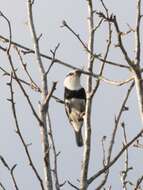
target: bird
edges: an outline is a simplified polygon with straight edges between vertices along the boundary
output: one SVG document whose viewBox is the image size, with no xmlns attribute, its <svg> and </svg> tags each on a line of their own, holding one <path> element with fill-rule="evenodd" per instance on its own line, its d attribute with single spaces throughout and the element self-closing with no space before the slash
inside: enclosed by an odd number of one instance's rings
<svg viewBox="0 0 143 190">
<path fill-rule="evenodd" d="M 77 69 L 72 71 L 66 75 L 64 82 L 64 98 L 65 110 L 70 123 L 75 133 L 76 143 L 78 147 L 82 147 L 83 145 L 82 128 L 84 120 L 85 111 L 86 103 L 86 94 L 85 90 L 81 85 L 80 81 L 80 77 L 82 72 L 79 70 Z"/>
</svg>

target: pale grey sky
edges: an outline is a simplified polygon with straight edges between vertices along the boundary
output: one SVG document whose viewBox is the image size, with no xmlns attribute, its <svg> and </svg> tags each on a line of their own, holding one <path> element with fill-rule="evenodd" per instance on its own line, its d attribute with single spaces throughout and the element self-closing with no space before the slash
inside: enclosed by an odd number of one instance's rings
<svg viewBox="0 0 143 190">
<path fill-rule="evenodd" d="M 48 0 L 39 1 L 35 0 L 34 11 L 34 18 L 36 26 L 37 34 L 43 34 L 40 42 L 41 52 L 49 55 L 51 50 L 60 42 L 60 47 L 57 54 L 58 58 L 72 65 L 82 67 L 86 65 L 87 61 L 87 55 L 75 37 L 65 28 L 61 28 L 62 20 L 66 20 L 71 27 L 79 34 L 86 43 L 87 41 L 87 5 L 86 1 L 80 0 L 74 0 L 70 1 L 62 0 L 58 1 L 54 0 Z M 3 155 L 11 166 L 16 163 L 17 167 L 15 171 L 15 174 L 20 190 L 31 189 L 40 190 L 39 184 L 35 178 L 26 158 L 24 151 L 18 136 L 14 133 L 14 124 L 12 116 L 11 105 L 6 99 L 10 97 L 9 87 L 5 84 L 10 80 L 6 77 L 4 78 L 1 72 L 0 79 L 1 77 L 0 87 L 1 91 L 0 106 L 0 128 L 0 155 Z M 93 101 L 92 122 L 92 149 L 89 176 L 95 173 L 98 169 L 102 168 L 102 158 L 101 139 L 103 135 L 106 135 L 108 144 L 114 124 L 114 120 L 115 114 L 117 114 L 123 99 L 126 93 L 128 85 L 121 87 L 112 86 L 102 83 Z M 75 143 L 74 134 L 71 128 L 65 113 L 63 105 L 51 100 L 50 105 L 50 112 L 57 151 L 61 151 L 58 161 L 58 168 L 61 184 L 65 180 L 69 180 L 74 184 L 78 185 L 77 179 L 79 178 L 82 158 L 82 148 L 77 148 Z M 15 85 L 15 95 L 17 99 L 16 104 L 18 112 L 22 133 L 27 143 L 33 143 L 29 149 L 31 153 L 33 160 L 37 167 L 41 176 L 43 175 L 41 159 L 41 150 L 39 128 L 28 106 L 26 101 L 17 85 Z M 31 48 L 32 42 L 27 22 L 26 0 L 5 0 L 1 2 L 0 10 L 8 17 L 11 22 L 12 30 L 12 36 L 13 40 Z M 106 0 L 104 1 L 109 8 L 110 12 L 116 14 L 122 30 L 127 31 L 127 23 L 133 27 L 135 23 L 135 1 L 124 1 Z M 128 136 L 129 140 L 141 127 L 140 119 L 138 115 L 136 96 L 134 91 L 129 100 L 130 111 L 124 114 L 123 118 L 127 126 Z M 65 75 L 71 70 L 55 63 L 49 75 L 49 87 L 53 81 L 58 81 L 57 88 L 55 94 L 63 99 L 63 82 Z M 113 168 L 107 184 L 112 185 L 113 190 L 120 189 L 121 183 L 119 173 L 122 169 L 124 159 L 120 159 L 118 163 Z M 140 161 L 143 160 L 143 156 L 140 151 L 132 150 L 132 155 L 129 160 L 131 165 L 135 165 L 136 169 L 135 175 L 130 172 L 131 179 L 140 176 L 143 169 Z M 107 65 L 104 74 L 107 78 L 118 80 L 122 80 L 128 78 L 128 73 L 123 69 L 114 68 Z M 97 53 L 105 53 L 105 41 L 107 37 L 107 32 L 103 26 L 95 36 L 95 49 Z M 28 67 L 35 80 L 39 83 L 39 74 L 37 65 L 31 55 L 26 55 L 24 58 L 26 63 L 28 63 Z M 3 182 L 7 190 L 14 189 L 9 174 L 0 162 L 0 182 Z M 123 58 L 117 48 L 113 48 L 109 55 L 109 59 L 119 62 L 125 63 Z M 119 151 L 123 141 L 122 134 L 122 130 L 120 129 L 115 143 L 114 154 Z M 0 35 L 8 36 L 8 32 L 7 23 L 0 17 Z M 10 70 L 7 59 L 4 53 L 0 51 L 0 66 Z M 125 42 L 127 48 L 130 55 L 133 56 L 133 44 L 132 35 L 130 35 Z M 39 94 L 27 89 L 35 106 L 38 106 Z M 103 10 L 99 1 L 95 1 L 95 10 Z M 19 75 L 23 72 L 16 58 L 14 58 L 15 63 L 19 69 Z M 62 190 L 70 190 L 72 189 L 67 183 Z M 98 181 L 91 186 L 88 190 L 93 190 Z M 48 60 L 43 59 L 45 66 L 49 64 Z M 138 153 L 137 162 L 132 158 Z M 94 71 L 98 70 L 98 62 Z M 83 75 L 83 86 L 85 79 Z M 116 38 L 113 39 L 116 43 Z M 25 77 L 22 73 L 24 79 Z"/>
</svg>

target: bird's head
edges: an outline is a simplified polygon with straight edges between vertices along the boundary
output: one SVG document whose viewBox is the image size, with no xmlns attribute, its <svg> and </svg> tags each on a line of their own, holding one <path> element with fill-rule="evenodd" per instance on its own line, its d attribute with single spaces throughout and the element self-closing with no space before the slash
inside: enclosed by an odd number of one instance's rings
<svg viewBox="0 0 143 190">
<path fill-rule="evenodd" d="M 71 90 L 78 90 L 82 87 L 80 83 L 80 81 L 81 71 L 77 69 L 75 70 L 74 70 L 67 74 L 67 75 L 64 81 L 64 87 L 65 87 Z"/>
</svg>

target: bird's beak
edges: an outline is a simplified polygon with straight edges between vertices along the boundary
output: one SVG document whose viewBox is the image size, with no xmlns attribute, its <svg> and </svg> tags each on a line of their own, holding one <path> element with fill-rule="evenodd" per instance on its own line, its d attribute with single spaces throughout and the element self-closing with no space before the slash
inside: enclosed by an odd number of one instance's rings
<svg viewBox="0 0 143 190">
<path fill-rule="evenodd" d="M 79 70 L 75 70 L 75 74 L 80 77 L 80 75 L 83 73 Z"/>
</svg>

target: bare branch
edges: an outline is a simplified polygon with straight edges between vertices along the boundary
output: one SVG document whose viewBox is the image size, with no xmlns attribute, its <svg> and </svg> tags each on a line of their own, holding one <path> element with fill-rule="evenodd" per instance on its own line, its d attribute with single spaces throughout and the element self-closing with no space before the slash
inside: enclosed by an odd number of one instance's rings
<svg viewBox="0 0 143 190">
<path fill-rule="evenodd" d="M 40 88 L 36 87 L 38 88 L 36 89 L 31 86 L 31 83 L 29 83 L 26 81 L 20 78 L 18 78 L 19 81 L 24 84 L 32 88 L 32 90 L 37 90 L 35 91 L 41 92 Z M 3 76 L 9 76 L 10 78 L 11 75 L 12 74 L 4 69 L 5 68 L 0 67 L 0 69 L 3 73 Z M 13 74 L 12 78 L 16 80 L 15 76 Z"/>
<path fill-rule="evenodd" d="M 45 189 L 48 190 L 53 190 L 53 186 L 51 170 L 50 153 L 49 141 L 48 136 L 47 125 L 47 121 L 46 117 L 47 111 L 45 108 L 47 108 L 49 101 L 50 97 L 51 97 L 56 85 L 56 83 L 52 85 L 54 86 L 48 96 L 47 94 L 48 94 L 47 78 L 44 66 L 42 60 L 40 52 L 39 43 L 37 36 L 33 18 L 33 14 L 32 9 L 31 0 L 27 0 L 27 9 L 28 13 L 29 25 L 31 31 L 31 35 L 33 39 L 33 43 L 35 52 L 36 60 L 40 71 L 41 83 L 41 103 L 39 107 L 39 111 L 40 119 L 42 122 L 42 126 L 40 126 L 40 130 L 42 142 L 43 153 L 43 157 L 44 167 L 43 166 L 44 171 L 44 175 Z"/>
<path fill-rule="evenodd" d="M 134 77 L 133 76 L 128 78 L 128 79 L 121 81 L 117 81 L 108 79 L 103 76 L 99 77 L 98 79 L 107 83 L 108 84 L 112 85 L 121 86 L 130 82 L 134 80 Z"/>
<path fill-rule="evenodd" d="M 54 140 L 53 133 L 52 129 L 50 115 L 48 111 L 47 116 L 48 114 L 48 120 L 49 130 L 49 134 L 51 141 L 52 147 L 54 158 L 54 169 L 52 170 L 54 175 L 55 181 L 55 186 L 56 190 L 60 190 L 61 184 L 60 186 L 58 177 L 57 162 L 57 158 L 59 154 L 60 153 L 57 154 Z"/>
<path fill-rule="evenodd" d="M 131 146 L 137 139 L 143 135 L 143 130 L 139 131 L 139 132 L 133 139 L 128 142 L 128 144 L 123 147 L 120 151 L 110 162 L 106 167 L 98 171 L 95 175 L 90 178 L 89 177 L 88 184 L 91 184 L 92 181 L 96 179 L 94 178 L 96 178 L 105 172 L 107 171 L 105 170 L 108 170 L 121 156 L 125 151 L 125 150 Z"/>
<path fill-rule="evenodd" d="M 137 181 L 136 186 L 135 186 L 134 190 L 139 190 L 140 188 L 140 186 L 143 181 L 143 176 L 141 176 Z"/>
<path fill-rule="evenodd" d="M 34 54 L 35 52 L 34 50 L 27 47 L 19 43 L 12 41 L 11 40 L 11 44 L 18 47 L 22 49 L 21 52 L 24 54 L 30 53 Z M 81 69 L 79 68 L 78 68 L 61 60 L 57 59 L 55 59 L 55 63 L 57 63 L 66 67 L 73 69 Z M 127 66 L 122 64 L 107 60 L 106 59 L 106 63 L 114 66 L 117 67 L 128 69 L 129 69 L 131 68 Z M 49 56 L 45 54 L 40 53 L 40 56 L 46 59 L 51 60 L 52 60 L 52 57 Z M 1 35 L 0 34 L 0 39 L 7 43 L 9 43 L 9 39 Z M 102 58 L 98 55 L 96 56 L 94 55 L 98 60 L 103 62 L 105 60 Z M 6 49 L 0 46 L 0 49 L 4 50 Z"/>
<path fill-rule="evenodd" d="M 53 95 L 52 98 L 56 100 L 58 103 L 65 104 L 64 100 L 61 99 Z"/>
<path fill-rule="evenodd" d="M 124 108 L 131 92 L 133 88 L 134 84 L 134 81 L 129 88 L 126 95 L 124 100 L 121 106 L 120 110 L 116 119 L 115 120 L 115 125 L 112 135 L 108 151 L 108 155 L 106 163 L 107 163 L 105 167 L 103 168 L 105 168 L 110 165 L 111 161 L 112 163 L 111 158 L 112 152 L 114 144 L 115 138 L 117 131 L 120 119 L 121 119 L 122 114 L 124 110 Z M 104 172 L 103 172 L 98 175 L 95 174 L 95 175 L 88 180 L 88 185 L 93 182 L 93 179 L 94 181 L 97 177 L 98 176 L 105 172 L 106 174 L 102 182 L 101 183 L 96 189 L 100 189 L 105 183 L 108 177 L 109 171 L 109 170 L 103 169 L 102 171 L 104 170 Z M 107 168 L 109 169 L 111 167 Z"/>
<path fill-rule="evenodd" d="M 139 138 L 136 143 L 133 145 L 134 147 L 143 149 L 143 144 L 140 143 Z"/>
<path fill-rule="evenodd" d="M 19 58 L 24 70 L 28 77 L 31 83 L 31 88 L 35 90 L 40 92 L 40 90 L 41 92 L 40 87 L 37 87 L 39 86 L 35 83 L 27 69 L 27 65 L 25 64 L 20 51 L 19 50 L 17 46 L 15 46 L 15 48 L 18 54 Z"/>
<path fill-rule="evenodd" d="M 11 46 L 12 35 L 11 26 L 9 19 L 0 11 L 0 16 L 2 16 L 6 21 L 8 25 L 9 31 L 9 45 L 7 49 L 8 54 L 9 53 Z"/>
<path fill-rule="evenodd" d="M 27 4 L 28 16 L 29 22 L 31 33 L 34 43 L 33 46 L 34 44 L 35 53 L 38 65 L 39 65 L 40 70 L 42 74 L 45 73 L 45 70 L 43 66 L 42 59 L 41 59 L 39 46 L 38 39 L 37 37 L 35 28 L 33 18 L 32 11 L 32 7 L 31 0 L 27 0 Z"/>
<path fill-rule="evenodd" d="M 66 183 L 66 181 L 65 181 L 59 185 L 61 186 L 59 187 L 63 187 Z"/>
<path fill-rule="evenodd" d="M 46 76 L 48 74 L 55 61 L 55 59 L 56 53 L 60 45 L 59 43 L 55 48 L 53 52 L 51 49 L 52 57 L 51 63 L 45 74 Z"/>
<path fill-rule="evenodd" d="M 10 54 L 9 53 L 7 54 L 9 62 L 13 72 L 15 79 L 23 93 L 26 98 L 29 105 L 33 113 L 33 114 L 39 123 L 41 127 L 43 124 L 41 120 L 37 114 L 34 107 L 33 106 L 31 101 L 28 95 L 22 85 L 18 78 L 15 70 L 13 64 L 12 59 Z"/>
<path fill-rule="evenodd" d="M 65 20 L 61 23 L 63 24 L 62 27 L 66 27 L 69 31 L 73 33 L 73 35 L 77 38 L 84 48 L 88 53 L 92 53 L 91 52 L 88 48 L 87 46 L 80 37 L 79 34 L 78 34 L 69 26 Z"/>
<path fill-rule="evenodd" d="M 118 37 L 118 40 L 119 46 L 125 58 L 125 59 L 130 66 L 133 67 L 133 62 L 128 55 L 128 54 L 123 44 L 122 39 L 122 35 L 120 34 L 122 34 L 119 28 L 118 23 L 115 15 L 113 18 L 114 27 L 115 26 Z"/>
<path fill-rule="evenodd" d="M 79 188 L 74 185 L 69 181 L 68 180 L 68 184 L 73 188 L 77 190 L 81 190 Z"/>
<path fill-rule="evenodd" d="M 17 165 L 16 163 L 11 169 L 10 171 L 14 184 L 16 190 L 20 190 L 19 189 L 16 182 L 14 174 L 14 171 Z"/>
<path fill-rule="evenodd" d="M 40 87 L 39 89 L 37 85 L 38 90 L 37 88 L 36 90 L 34 86 L 34 89 L 31 85 L 31 83 L 29 83 L 26 81 L 22 79 L 18 78 L 19 81 L 24 84 L 32 88 L 32 89 L 37 91 L 41 93 Z M 0 69 L 3 73 L 3 76 L 7 76 L 12 77 L 12 78 L 16 80 L 15 76 L 13 75 L 11 76 L 11 73 L 10 73 L 3 68 L 1 66 Z M 61 99 L 54 95 L 50 96 L 57 101 L 56 102 L 63 104 L 64 104 L 64 100 Z"/>
<path fill-rule="evenodd" d="M 0 155 L 0 159 L 4 166 L 9 170 L 10 170 L 10 168 L 7 163 L 5 159 Z"/>
<path fill-rule="evenodd" d="M 6 167 L 10 174 L 15 188 L 17 190 L 19 190 L 16 180 L 14 174 L 14 169 L 16 168 L 17 164 L 15 164 L 11 169 L 9 166 L 6 160 L 1 156 L 0 155 L 0 159 L 4 166 Z M 5 189 L 2 184 L 0 186 L 4 189 Z"/>
<path fill-rule="evenodd" d="M 80 70 L 81 72 L 82 73 L 86 75 L 89 75 L 95 78 L 97 78 L 97 81 L 102 81 L 109 84 L 114 85 L 121 86 L 133 80 L 135 78 L 131 77 L 125 80 L 119 81 L 112 80 L 100 75 L 99 73 L 99 75 L 94 73 L 92 73 L 82 70 L 81 69 L 76 67 L 76 69 Z M 31 79 L 32 84 L 27 82 L 28 81 L 24 81 L 23 79 L 18 78 L 20 82 L 29 86 L 34 90 L 39 91 L 37 92 L 41 92 L 40 86 L 39 88 L 38 85 Z M 6 71 L 6 70 L 1 67 L 0 66 L 0 71 L 1 69 L 4 73 L 4 75 L 10 76 L 10 73 Z M 64 102 L 60 99 L 54 96 L 52 96 L 55 100 L 56 98 L 59 103 L 63 103 Z M 15 79 L 16 79 L 15 76 L 11 76 Z M 48 74 L 46 71 L 45 75 Z M 105 60 L 104 64 L 106 62 Z M 46 70 L 49 72 L 48 70 L 50 69 Z M 143 70 L 140 71 L 143 72 Z"/>
<path fill-rule="evenodd" d="M 124 190 L 127 190 L 127 184 L 131 184 L 130 181 L 125 180 L 127 179 L 128 172 L 133 169 L 133 167 L 129 167 L 129 162 L 128 147 L 125 152 L 125 167 L 123 168 L 126 168 L 122 171 L 121 172 L 121 177 L 122 185 Z M 127 136 L 124 122 L 123 121 L 121 125 L 123 129 L 124 139 L 124 145 L 127 145 L 128 141 L 127 140 Z"/>
<path fill-rule="evenodd" d="M 6 189 L 2 183 L 0 181 L 0 187 L 3 189 L 1 190 L 6 190 Z"/>
<path fill-rule="evenodd" d="M 120 48 L 125 58 L 125 59 L 129 65 L 129 67 L 130 65 L 132 69 L 133 65 L 133 62 L 130 58 L 124 46 L 122 39 L 122 32 L 121 32 L 117 21 L 116 16 L 112 15 L 107 17 L 106 15 L 101 12 L 96 13 L 100 16 L 99 17 L 103 18 L 104 19 L 109 22 L 112 22 L 114 25 L 117 33 L 118 41 L 118 45 Z"/>
<path fill-rule="evenodd" d="M 86 106 L 84 122 L 85 126 L 85 135 L 84 146 L 82 164 L 81 170 L 80 185 L 80 190 L 86 190 L 87 188 L 87 181 L 89 166 L 90 157 L 91 147 L 91 109 L 92 99 L 89 95 L 92 91 L 92 76 L 87 76 L 87 84 L 86 89 L 87 93 Z M 94 48 L 94 22 L 93 7 L 92 0 L 87 0 L 88 12 L 88 36 L 89 34 L 88 41 L 88 48 L 89 50 L 88 55 L 88 59 L 87 70 L 92 73 L 93 68 L 94 56 L 93 58 Z"/>
<path fill-rule="evenodd" d="M 120 86 L 125 84 L 131 81 L 132 79 L 133 81 L 133 77 L 130 78 L 122 81 L 118 81 L 107 79 L 106 77 L 99 75 L 101 74 L 97 75 L 98 74 L 88 72 L 80 69 L 81 68 L 74 67 L 75 70 L 75 68 L 81 71 L 81 73 L 86 74 L 84 75 L 89 75 L 95 78 L 97 78 L 97 82 L 99 79 L 99 81 L 103 81 L 109 84 L 114 85 Z M 21 82 L 29 86 L 33 89 L 39 92 L 41 92 L 40 86 L 39 88 L 38 86 L 32 79 L 31 77 L 32 83 L 33 84 L 26 82 L 28 81 L 24 81 L 23 79 L 18 78 L 20 82 Z M 9 74 L 5 69 L 4 70 L 1 66 L 0 69 L 1 70 L 5 73 L 3 74 L 6 75 L 10 76 L 10 72 Z M 44 74 L 47 75 L 49 71 L 48 71 L 51 67 L 53 65 L 50 65 L 50 66 L 46 73 Z M 62 103 L 64 102 L 59 99 L 58 102 Z M 14 78 L 15 80 L 15 76 L 11 76 Z M 142 69 L 141 73 L 143 71 Z M 105 61 L 104 64 L 106 61 L 105 59 Z M 5 49 L 4 51 L 6 51 Z M 25 66 L 24 67 L 25 69 Z"/>
<path fill-rule="evenodd" d="M 48 109 L 48 107 L 50 99 L 51 98 L 53 93 L 56 88 L 57 82 L 53 82 L 53 85 L 50 91 L 47 95 L 44 102 L 43 107 L 43 108 L 46 112 Z"/>
<path fill-rule="evenodd" d="M 101 68 L 99 74 L 101 76 L 102 76 L 106 61 L 110 48 L 111 44 L 112 33 L 111 24 L 109 21 L 108 26 L 108 30 L 109 30 L 108 34 L 109 32 L 108 37 L 108 43 L 106 49 L 105 56 L 104 57 L 104 61 L 102 63 Z M 93 97 L 97 90 L 100 84 L 100 80 L 98 78 L 96 84 L 96 85 L 94 89 L 93 88 L 91 96 Z M 107 18 L 108 16 L 108 10 L 105 5 L 103 1 L 101 0 L 101 2 L 106 12 Z"/>
<path fill-rule="evenodd" d="M 104 168 L 106 165 L 106 156 L 105 145 L 104 145 L 106 138 L 106 136 L 103 136 L 101 141 L 102 145 L 103 157 L 103 164 Z"/>
<path fill-rule="evenodd" d="M 100 28 L 101 25 L 104 19 L 101 19 L 97 25 L 95 27 L 93 31 L 96 32 L 98 28 Z"/>
<path fill-rule="evenodd" d="M 135 37 L 135 44 L 136 42 L 135 49 L 135 64 L 138 65 L 140 64 L 140 54 L 141 50 L 140 39 L 140 29 L 141 15 L 141 0 L 137 0 L 137 15 L 136 22 Z"/>
<path fill-rule="evenodd" d="M 12 76 L 9 84 L 10 89 L 11 97 L 9 100 L 11 103 L 12 107 L 12 111 L 16 127 L 16 132 L 20 139 L 25 151 L 27 157 L 29 162 L 29 164 L 31 167 L 41 186 L 41 189 L 44 190 L 44 187 L 43 182 L 40 176 L 39 175 L 37 170 L 33 162 L 29 152 L 27 144 L 26 144 L 21 132 L 18 121 L 17 116 L 16 109 L 14 101 L 14 95 L 12 81 Z"/>
</svg>

